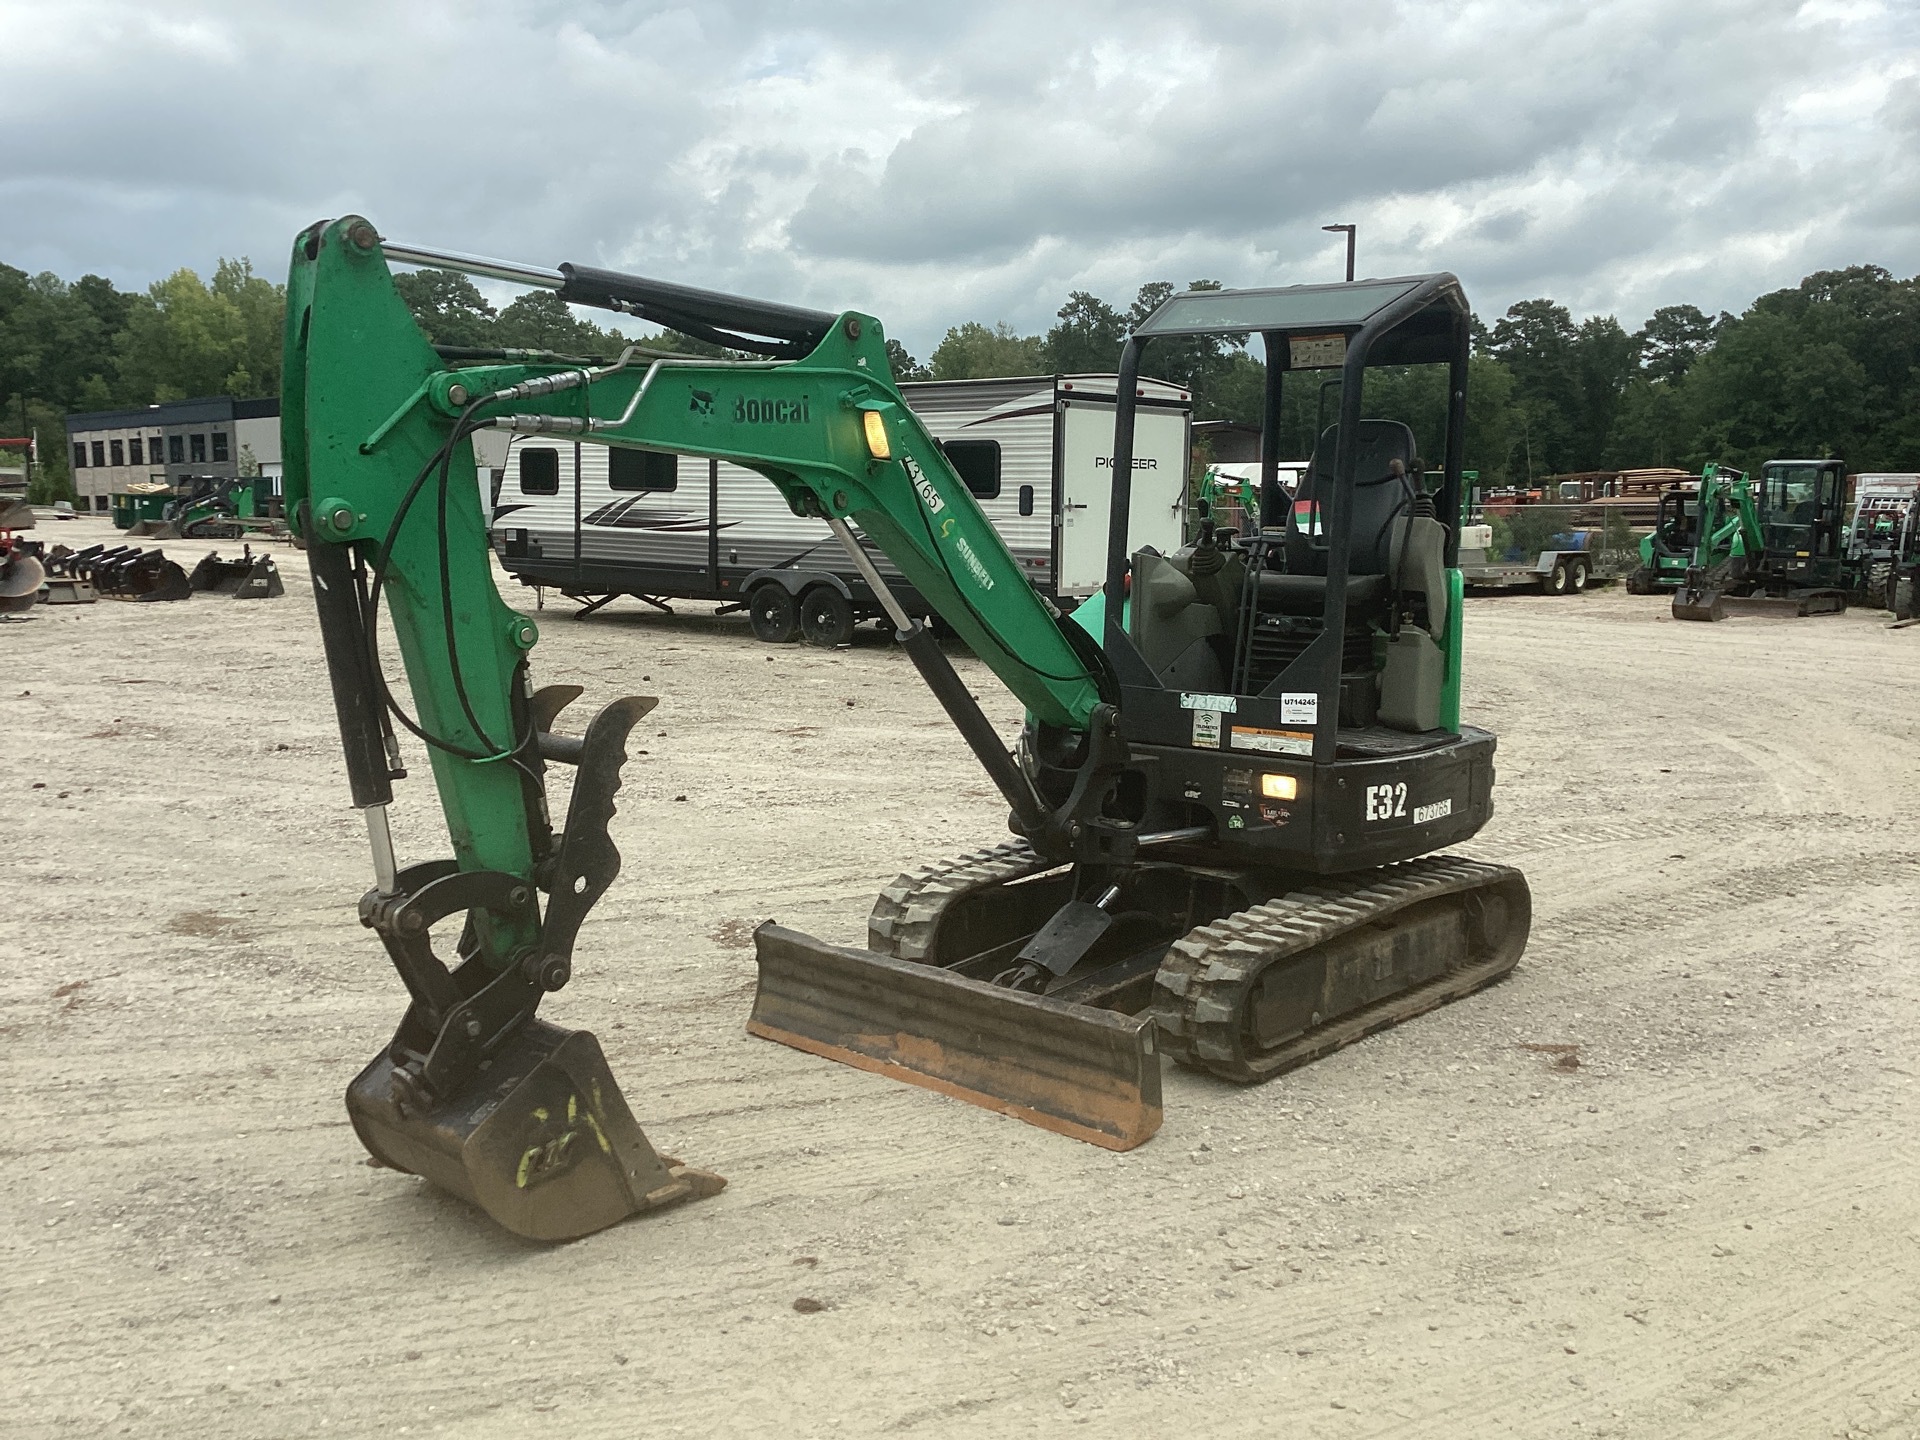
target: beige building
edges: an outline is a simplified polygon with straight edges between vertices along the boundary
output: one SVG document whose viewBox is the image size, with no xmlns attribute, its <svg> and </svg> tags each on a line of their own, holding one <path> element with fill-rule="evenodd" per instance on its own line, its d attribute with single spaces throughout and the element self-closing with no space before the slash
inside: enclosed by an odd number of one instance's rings
<svg viewBox="0 0 1920 1440">
<path fill-rule="evenodd" d="M 164 403 L 137 409 L 69 415 L 65 426 L 77 510 L 109 511 L 111 495 L 138 480 L 172 483 L 185 476 L 208 475 L 234 479 L 243 471 L 277 473 L 281 461 L 278 400 L 217 397 Z"/>
</svg>

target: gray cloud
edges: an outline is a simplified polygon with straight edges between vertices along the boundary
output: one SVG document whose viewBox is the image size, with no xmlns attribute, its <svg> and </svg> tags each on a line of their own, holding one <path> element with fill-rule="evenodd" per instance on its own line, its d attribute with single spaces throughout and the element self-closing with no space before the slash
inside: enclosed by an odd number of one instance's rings
<svg viewBox="0 0 1920 1440">
<path fill-rule="evenodd" d="M 396 237 L 545 263 L 578 259 L 824 306 L 859 305 L 922 354 L 948 325 L 971 317 L 1042 328 L 1070 287 L 1124 301 L 1148 278 L 1279 284 L 1337 274 L 1339 241 L 1321 223 L 1359 223 L 1363 272 L 1455 269 L 1484 314 L 1539 293 L 1634 324 L 1661 303 L 1734 308 L 1815 268 L 1866 261 L 1920 271 L 1920 18 L 1904 0 L 1650 0 L 1304 3 L 949 5 L 565 3 L 182 0 L 0 0 L 0 51 L 11 59 L 0 101 L 0 260 L 72 276 L 94 269 L 130 285 L 241 253 L 273 275 L 295 230 L 313 218 L 358 209 Z"/>
</svg>

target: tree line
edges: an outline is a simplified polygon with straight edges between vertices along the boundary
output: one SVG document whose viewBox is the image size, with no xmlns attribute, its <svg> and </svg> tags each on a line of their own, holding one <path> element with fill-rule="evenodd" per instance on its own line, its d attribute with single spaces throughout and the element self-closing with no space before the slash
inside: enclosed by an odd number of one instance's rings
<svg viewBox="0 0 1920 1440">
<path fill-rule="evenodd" d="M 1511 483 L 1582 471 L 1671 466 L 1694 470 L 1713 460 L 1750 470 L 1779 456 L 1840 456 L 1856 471 L 1920 469 L 1920 277 L 1900 280 L 1879 266 L 1862 265 L 1808 275 L 1798 286 L 1760 296 L 1740 314 L 1709 315 L 1690 303 L 1662 307 L 1632 332 L 1611 315 L 1575 321 L 1566 307 L 1544 298 L 1517 302 L 1489 326 L 1475 318 L 1465 462 L 1490 483 Z M 1126 333 L 1174 291 L 1171 283 L 1144 286 L 1125 311 L 1084 290 L 1072 293 L 1045 334 L 1021 335 L 1008 326 L 971 322 L 950 328 L 916 377 L 942 379 L 1112 370 Z M 1198 417 L 1259 423 L 1266 372 L 1255 347 L 1223 340 L 1184 341 L 1150 346 L 1145 369 L 1192 391 Z M 1439 366 L 1377 370 L 1369 377 L 1364 412 L 1409 422 L 1429 455 L 1437 455 L 1445 412 L 1445 377 Z M 1286 458 L 1306 459 L 1322 412 L 1315 382 L 1284 389 L 1279 439 Z M 1199 280 L 1189 289 L 1219 289 L 1217 281 Z"/>
<path fill-rule="evenodd" d="M 1748 469 L 1780 455 L 1842 456 L 1854 470 L 1920 469 L 1920 277 L 1902 280 L 1875 265 L 1811 274 L 1797 286 L 1760 296 L 1740 314 L 1709 315 L 1689 303 L 1663 307 L 1632 331 L 1611 315 L 1575 321 L 1566 307 L 1544 298 L 1517 302 L 1489 326 L 1475 319 L 1466 463 L 1496 485 L 1588 470 L 1725 463 Z M 272 397 L 279 388 L 285 288 L 255 275 L 249 261 L 222 259 L 208 282 L 186 268 L 140 291 L 123 291 L 92 273 L 72 282 L 0 264 L 0 435 L 38 430 L 43 474 L 55 493 L 66 492 L 65 415 L 198 396 Z M 1157 280 L 1141 287 L 1124 309 L 1087 291 L 1072 291 L 1045 333 L 1024 335 L 1004 323 L 965 322 L 949 329 L 923 365 L 892 339 L 887 345 L 899 380 L 1111 372 L 1127 333 L 1175 292 L 1174 284 Z M 464 274 L 423 269 L 396 275 L 396 287 L 430 340 L 442 346 L 536 349 L 581 356 L 610 356 L 628 337 L 581 318 L 551 292 L 535 291 L 496 308 Z M 1158 341 L 1148 352 L 1147 371 L 1191 390 L 1198 417 L 1258 423 L 1266 379 L 1257 340 L 1233 337 Z M 1438 454 L 1446 384 L 1438 366 L 1375 371 L 1364 409 L 1411 423 L 1428 454 Z M 1284 398 L 1280 441 L 1288 459 L 1308 456 L 1322 412 L 1316 383 L 1293 382 Z M 675 334 L 648 341 L 689 354 L 723 355 L 721 348 Z M 1219 289 L 1219 281 L 1195 280 L 1188 289 Z"/>
</svg>

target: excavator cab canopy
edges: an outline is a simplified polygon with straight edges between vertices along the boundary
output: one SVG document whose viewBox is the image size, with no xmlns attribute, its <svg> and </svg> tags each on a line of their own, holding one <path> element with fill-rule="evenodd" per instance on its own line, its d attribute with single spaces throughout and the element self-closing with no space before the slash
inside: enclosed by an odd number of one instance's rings
<svg viewBox="0 0 1920 1440">
<path fill-rule="evenodd" d="M 1430 646 L 1419 659 L 1420 721 L 1401 721 L 1406 729 L 1454 730 L 1458 723 L 1458 663 L 1447 574 L 1457 566 L 1471 311 L 1458 279 L 1445 272 L 1347 283 L 1235 290 L 1192 290 L 1171 296 L 1130 335 L 1121 358 L 1113 472 L 1125 475 L 1132 463 L 1137 379 L 1155 342 L 1201 337 L 1262 338 L 1267 362 L 1262 427 L 1261 521 L 1245 548 L 1260 583 L 1246 592 L 1259 598 L 1239 629 L 1228 691 L 1279 703 L 1285 696 L 1314 696 L 1296 708 L 1327 716 L 1354 712 L 1352 675 L 1383 605 L 1413 591 L 1420 594 Z M 1412 430 L 1397 421 L 1363 418 L 1365 371 L 1376 366 L 1448 365 L 1445 431 L 1439 456 L 1421 457 Z M 1135 559 L 1126 552 L 1129 495 L 1118 485 L 1113 490 L 1102 644 L 1125 688 L 1167 689 L 1164 668 L 1140 659 L 1122 616 Z M 1282 394 L 1288 375 L 1328 374 L 1317 386 L 1314 454 L 1297 493 L 1288 497 L 1277 480 L 1283 427 Z M 1289 643 L 1260 663 L 1255 641 L 1276 629 L 1326 637 L 1301 653 Z M 1337 724 L 1327 724 L 1315 735 L 1314 761 L 1330 761 L 1339 744 Z M 1254 634 L 1261 607 L 1293 618 Z M 1402 544 L 1408 526 L 1423 525 L 1421 545 Z"/>
</svg>

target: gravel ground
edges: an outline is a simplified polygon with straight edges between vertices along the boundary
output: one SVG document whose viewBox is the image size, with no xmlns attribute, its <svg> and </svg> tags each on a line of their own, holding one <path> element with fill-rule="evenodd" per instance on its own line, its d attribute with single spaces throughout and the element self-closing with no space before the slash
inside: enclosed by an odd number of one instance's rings
<svg viewBox="0 0 1920 1440">
<path fill-rule="evenodd" d="M 520 1243 L 417 1179 L 364 1165 L 340 1093 L 397 1021 L 403 992 L 353 908 L 370 879 L 361 827 L 347 802 L 303 556 L 282 545 L 283 601 L 42 609 L 0 628 L 6 851 L 0 858 L 0 1091 L 10 1183 L 0 1195 L 0 1432 L 9 1435 L 918 1435 L 1907 1436 L 1920 1433 L 1920 943 L 1920 630 L 1888 631 L 1879 615 L 1675 625 L 1652 598 L 1496 596 L 1468 603 L 1468 717 L 1501 735 L 1498 815 L 1467 852 L 1521 866 L 1535 892 L 1533 943 L 1508 983 L 1255 1090 L 1170 1071 L 1164 1129 L 1143 1149 L 1120 1156 L 745 1036 L 758 920 L 858 943 L 873 894 L 900 869 L 1001 838 L 1002 809 L 903 657 L 872 632 L 839 653 L 758 646 L 739 617 L 659 616 L 626 601 L 582 624 L 545 610 L 535 678 L 587 685 L 578 714 L 623 692 L 662 697 L 637 739 L 614 832 L 627 866 L 581 936 L 574 982 L 544 1013 L 598 1033 L 635 1111 L 659 1147 L 731 1179 L 722 1196 L 551 1249 Z M 404 860 L 442 852 L 438 811 L 423 779 L 395 807 Z M 1010 735 L 1017 710 L 983 667 L 960 661 Z M 107 527 L 85 520 L 41 532 L 71 542 Z"/>
</svg>

